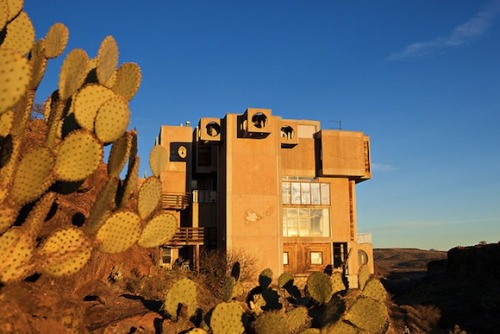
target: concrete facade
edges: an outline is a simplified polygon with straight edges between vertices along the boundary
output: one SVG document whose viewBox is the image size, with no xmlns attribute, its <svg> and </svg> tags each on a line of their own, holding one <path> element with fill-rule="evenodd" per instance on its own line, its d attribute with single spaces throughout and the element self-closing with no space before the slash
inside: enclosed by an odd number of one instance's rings
<svg viewBox="0 0 500 334">
<path fill-rule="evenodd" d="M 191 194 L 192 204 L 181 210 L 175 210 L 181 226 L 199 226 L 205 228 L 205 247 L 233 250 L 241 250 L 258 258 L 260 268 L 271 268 L 276 275 L 286 271 L 299 275 L 314 271 L 323 271 L 329 266 L 335 270 L 345 270 L 353 285 L 361 263 L 367 263 L 373 273 L 373 258 L 370 235 L 358 236 L 356 214 L 356 184 L 371 178 L 369 137 L 360 132 L 322 129 L 319 121 L 282 119 L 269 109 L 248 108 L 243 114 L 226 114 L 224 118 L 202 118 L 194 129 L 190 126 L 161 126 L 159 144 L 167 148 L 169 160 L 161 175 L 164 194 Z"/>
</svg>

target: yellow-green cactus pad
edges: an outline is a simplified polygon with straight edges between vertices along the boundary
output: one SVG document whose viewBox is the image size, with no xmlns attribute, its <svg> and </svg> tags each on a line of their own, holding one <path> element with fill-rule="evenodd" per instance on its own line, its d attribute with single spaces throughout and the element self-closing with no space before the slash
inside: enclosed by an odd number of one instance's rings
<svg viewBox="0 0 500 334">
<path fill-rule="evenodd" d="M 117 66 L 118 62 L 118 48 L 117 44 L 115 40 L 112 36 L 107 36 L 102 42 L 99 48 L 97 58 L 97 77 L 100 83 L 104 85 L 110 80 Z"/>
<path fill-rule="evenodd" d="M 127 211 L 118 211 L 108 217 L 96 235 L 96 240 L 98 244 L 98 248 L 101 252 L 110 254 L 117 253 L 124 251 L 131 247 L 138 239 L 141 233 L 140 222 L 140 218 L 134 211 Z"/>
<path fill-rule="evenodd" d="M 117 177 L 111 177 L 98 195 L 91 209 L 88 217 L 83 227 L 84 230 L 87 234 L 92 235 L 96 233 L 100 228 L 107 218 L 116 207 L 115 201 L 116 193 L 118 188 L 119 178 Z"/>
<path fill-rule="evenodd" d="M 22 11 L 24 3 L 24 0 L 7 0 L 8 13 L 8 21 L 12 20 L 15 17 Z"/>
<path fill-rule="evenodd" d="M 41 259 L 41 266 L 43 271 L 53 276 L 60 276 L 69 275 L 77 272 L 87 263 L 90 258 L 92 250 L 92 244 L 81 230 L 75 227 L 69 227 L 55 232 L 48 238 L 42 246 L 38 255 Z"/>
<path fill-rule="evenodd" d="M 50 186 L 55 181 L 55 177 L 52 175 L 52 171 L 55 161 L 54 155 L 52 154 L 51 150 L 46 147 L 40 147 L 34 149 L 23 156 L 21 161 L 17 168 L 14 178 L 11 194 L 13 201 L 19 205 L 23 205 L 36 199 L 42 195 Z"/>
<path fill-rule="evenodd" d="M 62 100 L 66 100 L 77 91 L 77 90 L 83 83 L 86 77 L 89 58 L 86 52 L 81 49 L 74 49 L 66 56 L 61 69 L 59 77 L 59 95 Z"/>
<path fill-rule="evenodd" d="M 138 197 L 138 213 L 142 219 L 147 220 L 154 211 L 159 206 L 161 199 L 161 194 L 162 186 L 161 182 L 158 178 L 154 177 L 149 177 L 144 181 L 139 190 Z"/>
<path fill-rule="evenodd" d="M 55 23 L 57 24 L 53 24 L 47 33 L 45 38 L 46 44 L 45 53 L 45 57 L 50 59 L 58 57 L 62 53 L 66 47 L 68 41 L 69 35 L 69 30 L 64 24 L 60 23 Z"/>
<path fill-rule="evenodd" d="M 388 320 L 388 313 L 385 304 L 374 300 L 370 298 L 359 297 L 345 314 L 345 319 L 359 328 L 374 333 L 382 333 Z"/>
<path fill-rule="evenodd" d="M 118 177 L 126 162 L 128 158 L 131 146 L 131 142 L 132 138 L 129 132 L 125 132 L 124 135 L 114 142 L 111 148 L 110 152 L 107 166 L 109 175 Z"/>
<path fill-rule="evenodd" d="M 0 206 L 0 234 L 8 230 L 8 228 L 12 226 L 14 223 L 16 219 L 18 214 L 18 210 L 9 206 Z"/>
<path fill-rule="evenodd" d="M 7 0 L 0 0 L 0 30 L 3 30 L 8 20 L 9 15 L 8 2 Z"/>
<path fill-rule="evenodd" d="M 144 228 L 140 237 L 138 241 L 138 245 L 142 247 L 147 248 L 157 247 L 165 243 L 171 239 L 176 232 L 177 228 L 177 220 L 173 214 L 165 212 L 158 215 L 151 219 L 148 223 Z"/>
<path fill-rule="evenodd" d="M 122 208 L 126 207 L 134 193 L 135 193 L 137 189 L 138 179 L 139 161 L 139 157 L 135 157 L 135 159 L 131 161 L 129 159 L 129 166 L 128 170 L 123 187 L 123 189 L 120 193 L 119 197 L 117 197 L 117 201 L 118 207 Z"/>
<path fill-rule="evenodd" d="M 73 101 L 72 108 L 76 119 L 79 125 L 83 128 L 92 131 L 94 130 L 94 124 L 97 113 L 100 107 L 107 101 L 111 99 L 115 96 L 115 93 L 110 89 L 98 84 L 90 84 L 83 87 L 76 95 Z"/>
<path fill-rule="evenodd" d="M 197 295 L 197 288 L 196 283 L 191 280 L 187 278 L 183 278 L 173 284 L 171 288 L 167 293 L 164 304 L 165 309 L 175 321 L 177 318 L 177 314 L 179 303 L 185 304 L 187 307 L 187 312 L 189 316 L 195 314 L 198 306 Z"/>
<path fill-rule="evenodd" d="M 5 137 L 8 135 L 11 129 L 13 120 L 14 118 L 14 114 L 13 110 L 9 110 L 0 115 L 0 136 Z"/>
<path fill-rule="evenodd" d="M 7 24 L 7 31 L 6 36 L 3 42 L 0 46 L 0 49 L 8 50 L 14 50 L 24 55 L 26 55 L 31 49 L 33 45 L 35 38 L 35 31 L 32 23 L 29 17 L 25 12 L 21 12 L 15 19 Z"/>
<path fill-rule="evenodd" d="M 20 53 L 15 51 L 14 51 L 0 49 L 0 114 L 4 113 L 16 104 L 25 93 L 30 81 L 30 77 L 31 69 L 27 59 Z"/>
<path fill-rule="evenodd" d="M 58 145 L 55 169 L 56 175 L 58 180 L 67 181 L 79 181 L 84 179 L 91 175 L 98 167 L 103 155 L 103 149 L 101 144 L 98 139 L 94 137 L 92 133 L 86 130 L 77 130 L 72 132 Z"/>
<path fill-rule="evenodd" d="M 161 173 L 165 167 L 168 161 L 168 153 L 166 149 L 162 146 L 160 145 L 155 145 L 151 151 L 150 154 L 149 160 L 150 168 L 152 172 L 154 177 L 160 177 Z"/>
<path fill-rule="evenodd" d="M 359 268 L 358 275 L 358 288 L 360 289 L 364 289 L 365 286 L 371 275 L 370 272 L 368 265 L 364 264 Z"/>
<path fill-rule="evenodd" d="M 135 95 L 140 85 L 142 76 L 140 68 L 136 63 L 123 63 L 120 67 L 116 72 L 116 78 L 112 87 L 113 91 L 122 96 L 125 100 L 130 101 Z"/>
<path fill-rule="evenodd" d="M 56 197 L 56 193 L 52 192 L 48 192 L 39 200 L 30 212 L 23 226 L 33 238 L 37 237 L 41 229 L 49 211 L 51 208 Z"/>
<path fill-rule="evenodd" d="M 105 143 L 113 142 L 123 135 L 123 134 L 127 129 L 130 117 L 130 112 L 127 101 L 117 95 L 107 101 L 99 108 L 95 121 L 95 132 L 98 138 Z"/>
<path fill-rule="evenodd" d="M 15 227 L 4 233 L 0 238 L 0 259 L 3 259 L 0 262 L 0 281 L 5 283 L 19 280 L 25 277 L 32 268 L 30 264 L 34 249 L 34 242 L 21 232 L 21 228 Z"/>
<path fill-rule="evenodd" d="M 33 90 L 36 90 L 43 77 L 44 76 L 47 64 L 47 59 L 44 55 L 45 44 L 45 40 L 41 39 L 34 43 L 34 45 L 31 51 L 31 56 L 30 63 L 32 70 L 32 75 L 29 87 Z"/>
</svg>

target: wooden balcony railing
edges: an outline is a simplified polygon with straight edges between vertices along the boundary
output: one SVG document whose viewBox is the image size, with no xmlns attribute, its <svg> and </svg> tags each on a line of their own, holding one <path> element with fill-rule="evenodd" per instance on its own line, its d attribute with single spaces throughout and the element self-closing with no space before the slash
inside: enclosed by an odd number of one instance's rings
<svg viewBox="0 0 500 334">
<path fill-rule="evenodd" d="M 172 239 L 165 244 L 168 246 L 181 246 L 200 245 L 204 245 L 204 227 L 179 227 L 176 232 Z"/>
<path fill-rule="evenodd" d="M 163 193 L 161 198 L 162 200 L 162 208 L 165 209 L 173 209 L 182 210 L 188 207 L 189 205 L 189 194 L 185 193 Z"/>
</svg>

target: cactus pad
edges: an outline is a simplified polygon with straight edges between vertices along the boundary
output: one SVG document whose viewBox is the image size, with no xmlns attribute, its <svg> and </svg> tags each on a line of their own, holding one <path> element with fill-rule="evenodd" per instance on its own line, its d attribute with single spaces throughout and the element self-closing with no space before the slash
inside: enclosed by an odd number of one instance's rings
<svg viewBox="0 0 500 334">
<path fill-rule="evenodd" d="M 271 283 L 273 278 L 273 273 L 271 269 L 269 268 L 265 268 L 267 269 L 262 270 L 260 274 L 258 279 L 260 287 L 263 289 L 267 289 Z"/>
<path fill-rule="evenodd" d="M 111 148 L 108 161 L 107 167 L 108 171 L 108 175 L 118 177 L 125 164 L 127 161 L 131 147 L 131 135 L 127 132 L 125 132 L 124 135 L 114 142 Z"/>
<path fill-rule="evenodd" d="M 216 306 L 213 310 L 212 314 L 210 318 L 210 326 L 212 330 L 213 334 L 235 334 L 244 333 L 245 329 L 243 325 L 242 319 L 244 316 L 244 311 L 240 305 L 240 304 L 233 302 L 229 303 L 221 303 Z"/>
<path fill-rule="evenodd" d="M 77 91 L 77 90 L 83 83 L 86 77 L 89 58 L 86 52 L 82 49 L 74 49 L 66 56 L 61 69 L 59 77 L 59 95 L 62 100 L 66 100 Z"/>
<path fill-rule="evenodd" d="M 136 190 L 137 189 L 138 179 L 139 161 L 139 157 L 134 157 L 133 161 L 129 159 L 129 165 L 126 177 L 122 187 L 121 187 L 117 197 L 117 203 L 118 207 L 123 208 L 127 205 L 130 199 Z M 132 149 L 134 146 L 132 144 Z"/>
<path fill-rule="evenodd" d="M 306 286 L 308 294 L 316 301 L 321 304 L 327 303 L 330 299 L 332 295 L 332 286 L 330 278 L 328 275 L 320 272 L 312 272 L 309 276 L 307 280 Z"/>
<path fill-rule="evenodd" d="M 329 324 L 326 326 L 322 328 L 320 333 L 325 334 L 356 334 L 360 333 L 357 328 L 356 328 L 350 324 L 342 320 L 337 321 L 337 322 Z"/>
<path fill-rule="evenodd" d="M 133 63 L 123 63 L 120 67 L 116 72 L 116 78 L 114 83 L 112 87 L 113 91 L 122 96 L 126 101 L 130 101 L 136 93 L 140 85 L 141 79 L 141 72 L 140 68 L 137 64 Z"/>
<path fill-rule="evenodd" d="M 68 41 L 69 35 L 69 30 L 64 24 L 60 23 L 55 23 L 57 24 L 52 25 L 46 35 L 45 39 L 46 43 L 45 50 L 45 57 L 50 59 L 58 57 L 62 53 L 66 47 Z"/>
<path fill-rule="evenodd" d="M 91 242 L 87 239 L 84 233 L 80 229 L 73 227 L 57 230 L 49 237 L 41 247 L 38 255 L 41 259 L 41 266 L 43 271 L 53 276 L 60 276 L 69 275 L 77 272 L 87 263 L 90 258 L 92 250 Z"/>
<path fill-rule="evenodd" d="M 387 298 L 387 293 L 384 287 L 380 281 L 378 279 L 374 278 L 370 278 L 365 285 L 365 286 L 362 292 L 362 295 L 376 300 L 380 302 L 385 302 Z"/>
<path fill-rule="evenodd" d="M 21 53 L 9 50 L 0 49 L 0 93 L 0 114 L 4 113 L 16 104 L 25 93 L 30 81 L 31 68 L 26 58 Z"/>
<path fill-rule="evenodd" d="M 103 149 L 101 143 L 89 132 L 85 130 L 77 130 L 70 133 L 58 146 L 56 159 L 55 170 L 58 180 L 67 181 L 77 181 L 85 179 L 95 171 L 101 161 L 103 153 Z"/>
<path fill-rule="evenodd" d="M 18 212 L 19 211 L 11 207 L 4 207 L 0 206 L 0 234 L 4 232 L 15 222 Z"/>
<path fill-rule="evenodd" d="M 388 316 L 387 309 L 384 304 L 376 301 L 370 298 L 359 297 L 345 314 L 345 320 L 347 320 L 356 326 L 364 330 L 377 333 L 382 332 L 388 321 Z"/>
<path fill-rule="evenodd" d="M 174 235 L 177 229 L 177 220 L 175 216 L 170 213 L 166 212 L 158 215 L 151 219 L 148 223 L 144 228 L 138 241 L 138 243 L 141 247 L 148 248 L 157 247 L 165 243 L 171 239 Z"/>
<path fill-rule="evenodd" d="M 14 113 L 13 110 L 7 110 L 9 111 L 2 113 L 4 114 L 0 114 L 0 137 L 6 137 L 10 131 L 11 129 L 14 117 Z"/>
<path fill-rule="evenodd" d="M 370 275 L 369 267 L 365 264 L 364 264 L 359 268 L 358 275 L 358 288 L 360 289 L 364 289 L 365 285 L 370 277 L 371 273 Z"/>
<path fill-rule="evenodd" d="M 132 246 L 138 239 L 141 233 L 140 224 L 140 217 L 135 213 L 131 211 L 127 211 L 118 211 L 109 216 L 96 234 L 96 240 L 99 244 L 98 249 L 104 253 L 118 253 L 126 250 Z"/>
<path fill-rule="evenodd" d="M 54 181 L 55 179 L 52 173 L 52 170 L 54 166 L 55 159 L 50 149 L 43 147 L 39 147 L 25 154 L 17 168 L 14 178 L 13 186 L 11 192 L 12 199 L 17 203 L 21 205 L 33 201 L 44 193 Z"/>
<path fill-rule="evenodd" d="M 188 278 L 182 278 L 174 284 L 171 288 L 167 293 L 164 304 L 164 308 L 172 318 L 173 320 L 177 320 L 177 312 L 179 303 L 185 304 L 187 307 L 187 311 L 189 315 L 194 315 L 198 306 L 197 297 L 197 291 L 196 284 Z"/>
<path fill-rule="evenodd" d="M 159 145 L 155 145 L 151 151 L 150 154 L 149 160 L 150 168 L 152 172 L 154 177 L 160 177 L 161 173 L 163 170 L 168 161 L 168 155 L 167 151 L 163 146 Z"/>
<path fill-rule="evenodd" d="M 141 218 L 145 220 L 149 218 L 150 216 L 160 204 L 161 196 L 162 185 L 159 179 L 155 177 L 149 177 L 144 181 L 139 190 L 138 197 L 138 212 Z"/>
<path fill-rule="evenodd" d="M 31 268 L 29 264 L 33 254 L 34 248 L 33 242 L 27 235 L 23 234 L 21 228 L 15 227 L 10 229 L 0 237 L 0 259 L 3 259 L 0 263 L 0 282 L 10 282 L 19 280 L 23 278 L 27 275 Z"/>
<path fill-rule="evenodd" d="M 256 334 L 278 334 L 289 333 L 289 327 L 288 320 L 285 314 L 280 312 L 267 312 L 258 317 L 253 324 L 253 328 Z"/>
<path fill-rule="evenodd" d="M 32 70 L 32 74 L 30 83 L 29 87 L 33 90 L 36 90 L 45 73 L 47 65 L 47 59 L 44 55 L 45 44 L 45 40 L 41 39 L 36 41 L 31 51 L 31 56 L 30 63 Z"/>
<path fill-rule="evenodd" d="M 127 129 L 130 117 L 130 112 L 127 101 L 117 94 L 114 97 L 107 101 L 99 108 L 95 121 L 95 132 L 98 138 L 105 143 L 113 142 L 123 135 L 126 130 Z"/>
<path fill-rule="evenodd" d="M 115 40 L 112 36 L 106 36 L 102 42 L 99 48 L 97 58 L 97 78 L 101 84 L 105 85 L 112 76 L 115 70 L 118 63 L 118 48 L 117 44 Z"/>
<path fill-rule="evenodd" d="M 311 322 L 311 318 L 309 317 L 307 308 L 303 306 L 300 306 L 295 308 L 290 311 L 286 312 L 289 328 L 291 333 L 296 333 L 303 329 L 310 327 Z"/>
<path fill-rule="evenodd" d="M 24 55 L 28 53 L 31 49 L 33 45 L 35 38 L 35 31 L 32 23 L 30 19 L 27 14 L 23 11 L 10 22 L 7 25 L 7 32 L 5 38 L 0 46 L 0 49 L 5 49 L 14 50 Z"/>
<path fill-rule="evenodd" d="M 294 279 L 293 275 L 287 272 L 283 272 L 278 278 L 278 287 L 280 288 L 284 288 L 284 287 L 289 285 L 293 285 L 294 281 Z"/>
<path fill-rule="evenodd" d="M 22 10 L 23 8 L 24 1 L 22 0 L 6 0 L 8 12 L 7 20 L 9 21 L 16 17 Z"/>
<path fill-rule="evenodd" d="M 91 209 L 88 217 L 83 228 L 86 233 L 92 235 L 96 233 L 100 228 L 110 213 L 116 206 L 115 202 L 115 198 L 119 182 L 118 177 L 111 177 L 107 182 L 101 191 L 98 195 Z"/>
<path fill-rule="evenodd" d="M 48 192 L 38 201 L 34 207 L 30 212 L 23 226 L 25 226 L 29 234 L 34 238 L 36 238 L 41 230 L 46 217 L 56 197 L 56 193 L 52 192 Z"/>
<path fill-rule="evenodd" d="M 331 275 L 330 280 L 331 278 L 332 292 L 334 294 L 341 291 L 347 290 L 347 288 L 345 285 L 343 278 L 342 273 L 338 272 L 335 272 Z"/>
<path fill-rule="evenodd" d="M 75 96 L 72 107 L 77 121 L 82 128 L 92 131 L 94 130 L 94 124 L 97 113 L 100 107 L 107 101 L 111 99 L 115 95 L 113 91 L 101 85 L 95 84 L 88 84 L 81 89 Z"/>
</svg>

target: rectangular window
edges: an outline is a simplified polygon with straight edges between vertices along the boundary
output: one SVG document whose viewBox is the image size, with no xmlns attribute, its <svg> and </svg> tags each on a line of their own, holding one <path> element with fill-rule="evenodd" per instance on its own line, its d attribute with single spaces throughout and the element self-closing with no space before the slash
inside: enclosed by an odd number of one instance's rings
<svg viewBox="0 0 500 334">
<path fill-rule="evenodd" d="M 293 182 L 286 181 L 282 181 L 282 203 L 288 205 L 320 205 L 325 206 L 330 205 L 330 183 L 306 182 L 301 182 L 297 181 Z"/>
<path fill-rule="evenodd" d="M 310 257 L 311 265 L 319 265 L 323 264 L 323 253 L 321 252 L 311 251 L 310 253 Z"/>
<path fill-rule="evenodd" d="M 325 183 L 321 183 L 321 204 L 324 205 L 330 205 L 330 193 L 329 184 Z"/>
<path fill-rule="evenodd" d="M 284 252 L 283 255 L 283 263 L 284 265 L 288 265 L 289 263 L 289 254 L 288 252 Z"/>
<path fill-rule="evenodd" d="M 282 182 L 282 188 L 283 204 L 290 204 L 291 199 L 290 198 L 291 195 L 290 190 L 290 183 L 288 182 Z"/>
<path fill-rule="evenodd" d="M 293 182 L 291 183 L 292 191 L 292 204 L 301 204 L 301 187 L 299 182 Z"/>
<path fill-rule="evenodd" d="M 330 237 L 329 208 L 283 208 L 283 236 L 287 237 Z"/>
</svg>

